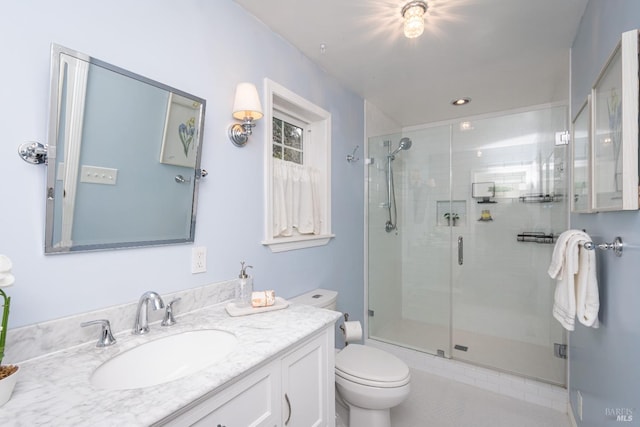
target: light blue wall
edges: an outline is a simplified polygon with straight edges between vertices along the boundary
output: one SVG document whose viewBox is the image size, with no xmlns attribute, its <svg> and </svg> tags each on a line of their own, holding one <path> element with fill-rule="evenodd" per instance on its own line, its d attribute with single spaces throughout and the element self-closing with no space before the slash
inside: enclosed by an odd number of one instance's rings
<svg viewBox="0 0 640 427">
<path fill-rule="evenodd" d="M 595 214 L 572 214 L 571 219 L 572 228 L 585 229 L 597 242 L 612 241 L 615 236 L 621 236 L 625 244 L 623 257 L 617 259 L 612 253 L 599 251 L 597 258 L 598 276 L 601 300 L 600 313 L 601 325 L 599 329 L 586 328 L 581 325 L 576 326 L 576 331 L 570 334 L 570 397 L 576 420 L 579 427 L 599 427 L 617 424 L 615 417 L 610 414 L 617 409 L 632 410 L 633 420 L 622 425 L 640 425 L 640 370 L 637 365 L 640 360 L 640 264 L 639 260 L 640 224 L 640 212 L 620 212 Z M 640 27 L 640 2 L 636 0 L 590 0 L 575 39 L 572 51 L 572 94 L 571 99 L 573 115 L 577 113 L 577 108 L 583 103 L 606 60 L 618 41 L 622 32 Z M 579 419 L 577 412 L 577 391 L 583 395 L 583 421 Z"/>
<path fill-rule="evenodd" d="M 10 291 L 12 298 L 11 328 L 136 300 L 144 291 L 152 289 L 161 293 L 191 288 L 236 277 L 241 259 L 253 264 L 256 289 L 272 288 L 286 298 L 319 286 L 340 291 L 339 309 L 349 311 L 354 319 L 363 320 L 363 163 L 348 164 L 344 157 L 364 141 L 364 102 L 230 0 L 114 0 L 107 2 L 60 0 L 5 0 L 0 6 L 0 39 L 4 41 L 0 80 L 2 84 L 0 159 L 0 252 L 13 259 L 16 284 Z M 210 172 L 200 187 L 195 245 L 208 247 L 207 273 L 192 275 L 190 269 L 192 245 L 187 245 L 51 256 L 43 256 L 45 167 L 34 167 L 20 160 L 16 153 L 18 143 L 31 140 L 47 142 L 50 45 L 54 42 L 207 99 L 202 166 Z M 261 89 L 266 76 L 332 113 L 332 214 L 334 238 L 328 246 L 276 254 L 259 244 L 263 237 L 263 139 L 265 126 L 259 122 L 247 147 L 240 149 L 232 146 L 225 133 L 230 122 L 235 85 L 242 81 L 252 81 Z"/>
</svg>

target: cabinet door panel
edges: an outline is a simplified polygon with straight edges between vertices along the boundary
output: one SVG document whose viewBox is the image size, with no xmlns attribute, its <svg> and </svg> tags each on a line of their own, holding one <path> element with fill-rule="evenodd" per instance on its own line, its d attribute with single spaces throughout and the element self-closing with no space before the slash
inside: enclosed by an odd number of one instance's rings
<svg viewBox="0 0 640 427">
<path fill-rule="evenodd" d="M 326 377 L 327 367 L 326 353 L 327 349 L 326 342 L 321 339 L 316 339 L 284 358 L 282 362 L 283 386 L 283 407 L 282 411 L 283 423 L 287 427 L 317 427 L 327 425 L 325 416 L 327 405 L 326 399 L 328 386 Z"/>
<path fill-rule="evenodd" d="M 231 397 L 219 408 L 204 417 L 191 426 L 198 427 L 209 427 L 213 426 L 230 427 L 270 427 L 278 425 L 278 419 L 273 409 L 278 407 L 279 403 L 276 398 L 278 389 L 277 384 L 280 380 L 278 375 L 272 375 L 277 372 L 267 371 L 251 385 Z"/>
<path fill-rule="evenodd" d="M 264 367 L 237 382 L 226 389 L 219 392 L 209 398 L 205 398 L 200 402 L 190 406 L 181 413 L 173 415 L 171 419 L 156 424 L 168 427 L 185 427 L 189 426 L 226 427 L 275 427 L 280 425 L 280 365 L 279 360 Z"/>
</svg>

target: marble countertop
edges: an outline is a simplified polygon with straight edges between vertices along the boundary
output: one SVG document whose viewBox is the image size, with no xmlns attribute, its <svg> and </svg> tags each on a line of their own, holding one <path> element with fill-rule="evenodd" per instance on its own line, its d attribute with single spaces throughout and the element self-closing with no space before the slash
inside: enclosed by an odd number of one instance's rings
<svg viewBox="0 0 640 427">
<path fill-rule="evenodd" d="M 109 348 L 96 348 L 94 343 L 84 344 L 21 363 L 18 381 L 11 400 L 0 408 L 0 426 L 147 426 L 157 422 L 211 391 L 240 378 L 249 371 L 283 353 L 294 344 L 333 323 L 339 318 L 340 313 L 292 303 L 287 309 L 237 317 L 228 316 L 223 303 L 178 316 L 176 326 L 162 327 L 157 323 L 151 325 L 151 331 L 145 336 L 134 336 L 129 331 L 116 335 L 117 343 Z M 117 354 L 148 341 L 190 330 L 207 328 L 224 330 L 237 335 L 238 345 L 234 351 L 210 367 L 178 380 L 142 389 L 108 391 L 95 389 L 89 382 L 90 375 L 100 364 Z"/>
</svg>

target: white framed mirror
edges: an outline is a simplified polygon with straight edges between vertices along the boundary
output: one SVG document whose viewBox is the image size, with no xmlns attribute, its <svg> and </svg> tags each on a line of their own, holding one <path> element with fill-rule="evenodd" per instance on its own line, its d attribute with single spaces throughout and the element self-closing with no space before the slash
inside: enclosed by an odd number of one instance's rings
<svg viewBox="0 0 640 427">
<path fill-rule="evenodd" d="M 45 253 L 50 254 L 194 242 L 198 185 L 203 173 L 200 166 L 205 108 L 205 100 L 54 43 L 51 50 L 51 87 L 49 123 Z"/>
</svg>

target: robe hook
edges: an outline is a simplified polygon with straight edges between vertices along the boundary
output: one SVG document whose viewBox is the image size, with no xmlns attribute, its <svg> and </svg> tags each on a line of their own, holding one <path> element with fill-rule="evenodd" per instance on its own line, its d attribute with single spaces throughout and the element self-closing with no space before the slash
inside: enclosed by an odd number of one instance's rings
<svg viewBox="0 0 640 427">
<path fill-rule="evenodd" d="M 349 163 L 356 162 L 360 159 L 356 157 L 355 156 L 355 155 L 359 147 L 359 145 L 357 145 L 354 149 L 352 153 L 347 155 L 346 158 L 346 159 Z"/>
</svg>

